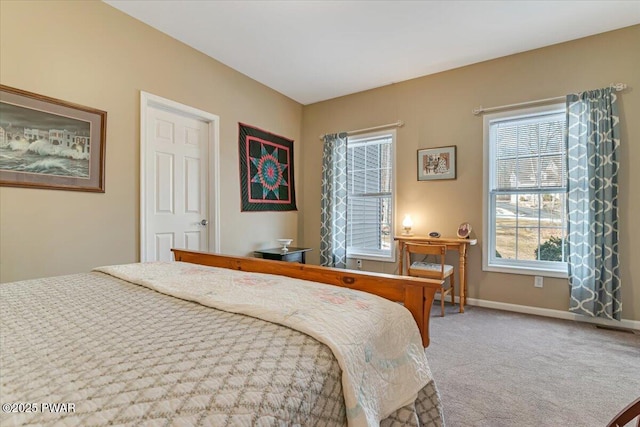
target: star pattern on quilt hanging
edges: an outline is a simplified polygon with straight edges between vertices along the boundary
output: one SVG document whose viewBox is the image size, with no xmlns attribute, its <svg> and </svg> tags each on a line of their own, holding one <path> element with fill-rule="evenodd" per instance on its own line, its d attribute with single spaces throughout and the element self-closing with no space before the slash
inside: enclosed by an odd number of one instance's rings
<svg viewBox="0 0 640 427">
<path fill-rule="evenodd" d="M 261 184 L 263 193 L 262 196 L 266 200 L 271 192 L 277 200 L 280 194 L 279 190 L 280 186 L 288 186 L 285 176 L 287 165 L 279 161 L 279 151 L 277 146 L 270 154 L 265 144 L 260 143 L 261 152 L 260 157 L 250 157 L 251 161 L 256 168 L 257 172 L 251 179 L 251 183 L 257 183 Z"/>
<path fill-rule="evenodd" d="M 239 143 L 241 210 L 246 211 L 287 211 L 296 210 L 295 191 L 294 156 L 293 152 L 294 146 L 293 140 L 244 124 L 239 123 Z"/>
</svg>

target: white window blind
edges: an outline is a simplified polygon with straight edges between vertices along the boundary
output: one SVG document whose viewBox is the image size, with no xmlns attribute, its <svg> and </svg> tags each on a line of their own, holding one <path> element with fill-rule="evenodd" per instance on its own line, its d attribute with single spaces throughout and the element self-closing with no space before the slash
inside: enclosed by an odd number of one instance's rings
<svg viewBox="0 0 640 427">
<path fill-rule="evenodd" d="M 347 243 L 349 256 L 372 257 L 391 257 L 392 236 L 393 170 L 393 144 L 394 134 L 387 133 L 380 135 L 349 138 L 348 145 L 348 184 Z"/>
<path fill-rule="evenodd" d="M 516 112 L 507 112 L 485 116 L 485 144 L 488 148 L 487 171 L 489 177 L 485 191 L 488 209 L 486 217 L 488 236 L 484 257 L 484 266 L 486 270 L 521 272 L 537 274 L 541 272 L 566 273 L 566 155 L 565 140 L 566 118 L 563 106 L 551 106 Z"/>
<path fill-rule="evenodd" d="M 491 124 L 491 132 L 495 139 L 494 177 L 493 190 L 498 192 L 503 190 L 512 191 L 516 190 L 545 189 L 563 190 L 566 186 L 566 173 L 564 140 L 565 118 L 564 114 L 560 113 L 525 119 L 517 119 L 497 121 Z"/>
</svg>

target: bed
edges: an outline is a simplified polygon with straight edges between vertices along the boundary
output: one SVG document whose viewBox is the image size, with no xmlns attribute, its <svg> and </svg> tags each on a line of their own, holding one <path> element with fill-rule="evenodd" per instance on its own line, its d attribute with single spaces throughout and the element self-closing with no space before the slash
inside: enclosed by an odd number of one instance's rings
<svg viewBox="0 0 640 427">
<path fill-rule="evenodd" d="M 314 266 L 174 250 L 176 262 L 135 264 L 103 267 L 87 273 L 4 284 L 0 285 L 0 399 L 3 406 L 0 425 L 100 425 L 324 426 L 443 426 L 442 405 L 423 352 L 428 343 L 428 315 L 438 282 L 396 276 L 362 273 Z M 404 302 L 405 308 L 388 300 Z"/>
</svg>

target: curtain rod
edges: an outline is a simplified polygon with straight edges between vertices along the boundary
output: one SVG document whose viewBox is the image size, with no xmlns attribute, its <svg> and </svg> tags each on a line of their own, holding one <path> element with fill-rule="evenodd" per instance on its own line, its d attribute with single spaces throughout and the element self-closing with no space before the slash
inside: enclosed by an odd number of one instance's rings
<svg viewBox="0 0 640 427">
<path fill-rule="evenodd" d="M 472 110 L 474 115 L 480 115 L 481 113 L 494 111 L 506 109 L 516 107 L 532 105 L 544 103 L 554 101 L 558 101 L 566 99 L 566 96 L 559 96 L 561 97 L 556 97 L 537 100 L 518 103 L 500 106 L 494 107 L 490 107 L 484 108 L 481 106 Z M 609 86 L 619 92 L 625 90 L 628 86 L 624 83 L 613 83 Z"/>
<path fill-rule="evenodd" d="M 359 133 L 377 130 L 394 127 L 401 127 L 404 125 L 404 121 L 399 120 L 398 121 L 393 123 L 377 126 L 366 128 L 356 130 L 346 131 L 347 135 L 357 134 Z M 327 134 L 324 134 L 319 137 L 322 141 Z"/>
</svg>

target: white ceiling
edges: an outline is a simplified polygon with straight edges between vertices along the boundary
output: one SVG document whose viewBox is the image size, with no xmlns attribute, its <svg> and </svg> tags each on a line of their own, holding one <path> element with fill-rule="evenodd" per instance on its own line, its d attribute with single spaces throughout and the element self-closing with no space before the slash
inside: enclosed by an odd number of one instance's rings
<svg viewBox="0 0 640 427">
<path fill-rule="evenodd" d="M 116 0 L 103 1 L 304 105 L 458 67 L 640 23 L 640 1 L 351 1 L 310 1 Z"/>
</svg>

